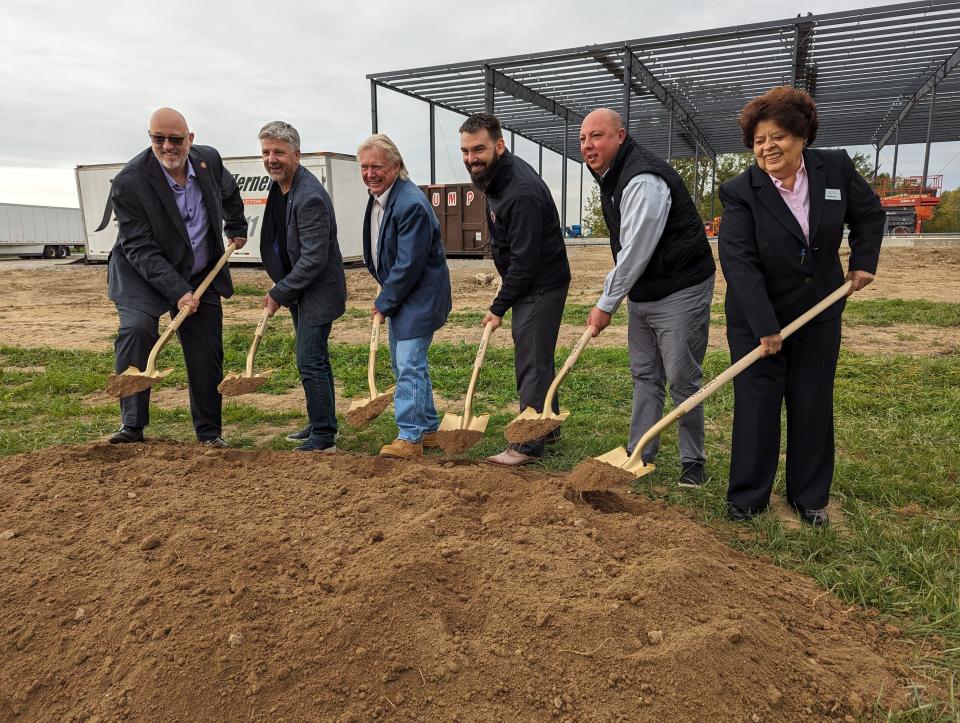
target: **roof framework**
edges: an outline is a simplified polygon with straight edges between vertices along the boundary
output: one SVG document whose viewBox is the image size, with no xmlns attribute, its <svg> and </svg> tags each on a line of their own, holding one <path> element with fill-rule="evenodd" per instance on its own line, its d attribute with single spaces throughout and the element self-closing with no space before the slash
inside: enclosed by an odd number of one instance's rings
<svg viewBox="0 0 960 723">
<path fill-rule="evenodd" d="M 960 138 L 960 50 L 960 0 L 929 0 L 913 2 L 559 50 L 371 74 L 373 124 L 376 129 L 376 88 L 383 87 L 462 114 L 493 110 L 508 130 L 579 162 L 579 123 L 588 112 L 603 105 L 615 109 L 627 120 L 629 131 L 653 152 L 665 157 L 690 157 L 700 153 L 708 155 L 745 151 L 735 117 L 746 102 L 775 86 L 789 84 L 812 92 L 820 118 L 819 146 L 875 145 L 948 141 Z M 935 96 L 935 113 L 929 113 Z"/>
</svg>

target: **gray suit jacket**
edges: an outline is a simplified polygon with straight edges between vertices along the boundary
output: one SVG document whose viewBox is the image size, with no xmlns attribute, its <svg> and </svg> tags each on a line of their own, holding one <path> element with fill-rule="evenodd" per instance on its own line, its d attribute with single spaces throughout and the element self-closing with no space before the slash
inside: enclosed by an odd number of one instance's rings
<svg viewBox="0 0 960 723">
<path fill-rule="evenodd" d="M 286 209 L 286 244 L 292 267 L 289 273 L 285 272 L 274 245 L 274 228 L 272 216 L 279 210 L 279 187 L 272 182 L 264 214 L 261 235 L 261 259 L 268 274 L 276 284 L 269 292 L 275 301 L 285 306 L 298 305 L 299 321 L 315 326 L 330 323 L 345 312 L 346 289 L 343 261 L 337 238 L 337 229 L 332 201 L 318 178 L 299 165 L 288 193 Z"/>
<path fill-rule="evenodd" d="M 108 260 L 108 296 L 114 303 L 138 309 L 157 316 L 169 311 L 185 293 L 193 291 L 190 281 L 194 258 L 187 231 L 159 162 L 149 147 L 129 161 L 112 182 L 111 197 L 118 223 L 118 237 Z M 210 147 L 194 145 L 188 154 L 199 182 L 211 229 L 211 265 L 224 254 L 223 233 L 231 237 L 246 237 L 247 228 L 242 199 L 233 177 L 224 167 L 218 151 Z M 229 269 L 225 266 L 215 278 L 210 288 L 226 299 L 234 293 Z"/>
</svg>

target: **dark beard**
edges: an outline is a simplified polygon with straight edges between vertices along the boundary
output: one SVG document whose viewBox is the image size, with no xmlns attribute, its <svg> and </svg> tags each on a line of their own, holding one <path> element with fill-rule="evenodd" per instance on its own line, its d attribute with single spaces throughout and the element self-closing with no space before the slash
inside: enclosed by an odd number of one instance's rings
<svg viewBox="0 0 960 723">
<path fill-rule="evenodd" d="M 472 182 L 479 191 L 485 192 L 494 174 L 501 157 L 495 154 L 491 163 L 482 171 L 475 171 L 468 166 L 467 169 Z"/>
</svg>

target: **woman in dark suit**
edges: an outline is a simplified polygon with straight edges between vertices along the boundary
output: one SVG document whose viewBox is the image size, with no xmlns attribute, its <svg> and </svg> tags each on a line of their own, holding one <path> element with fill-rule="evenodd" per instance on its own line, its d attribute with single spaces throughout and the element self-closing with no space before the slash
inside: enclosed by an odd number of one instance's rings
<svg viewBox="0 0 960 723">
<path fill-rule="evenodd" d="M 719 188 L 724 210 L 719 233 L 719 256 L 727 284 L 725 307 L 731 360 L 735 362 L 760 345 L 763 357 L 735 378 L 733 431 L 727 514 L 734 521 L 746 520 L 767 508 L 779 460 L 781 405 L 786 402 L 787 421 L 786 496 L 803 521 L 815 526 L 828 525 L 827 507 L 834 466 L 833 389 L 845 299 L 836 303 L 784 341 L 779 330 L 850 279 L 856 292 L 872 281 L 877 267 L 885 216 L 877 196 L 856 170 L 845 150 L 811 150 L 818 127 L 816 107 L 809 94 L 786 86 L 771 90 L 745 105 L 738 120 L 745 145 L 753 150 L 757 163 Z M 845 223 L 849 228 L 850 260 L 845 276 L 838 256 Z"/>
</svg>

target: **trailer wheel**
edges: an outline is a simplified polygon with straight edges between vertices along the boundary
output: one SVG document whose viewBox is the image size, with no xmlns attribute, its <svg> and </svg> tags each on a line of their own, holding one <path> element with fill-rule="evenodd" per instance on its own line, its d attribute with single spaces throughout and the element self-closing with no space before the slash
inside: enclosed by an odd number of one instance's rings
<svg viewBox="0 0 960 723">
<path fill-rule="evenodd" d="M 52 259 L 56 257 L 56 247 L 48 245 L 43 248 L 43 258 L 48 259 Z"/>
<path fill-rule="evenodd" d="M 60 259 L 65 258 L 67 254 L 66 247 L 62 246 L 56 246 L 55 249 L 55 254 L 56 258 Z"/>
</svg>

